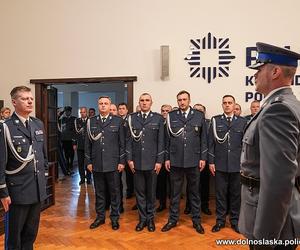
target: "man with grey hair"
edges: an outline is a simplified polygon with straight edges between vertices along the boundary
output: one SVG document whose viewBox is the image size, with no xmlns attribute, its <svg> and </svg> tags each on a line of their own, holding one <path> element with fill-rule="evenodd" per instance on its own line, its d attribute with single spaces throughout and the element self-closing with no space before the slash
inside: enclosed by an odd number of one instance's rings
<svg viewBox="0 0 300 250">
<path fill-rule="evenodd" d="M 250 249 L 296 249 L 297 245 L 296 239 L 300 237 L 300 155 L 300 102 L 293 93 L 291 86 L 300 58 L 299 54 L 286 49 L 263 43 L 256 43 L 258 53 L 256 63 L 248 67 L 258 71 L 254 74 L 256 90 L 265 96 L 260 110 L 250 121 L 245 129 L 241 159 L 241 181 L 242 185 L 239 227 L 241 233 L 250 240 L 264 240 L 261 245 L 250 244 Z M 280 239 L 285 245 L 280 244 Z"/>
<path fill-rule="evenodd" d="M 255 114 L 260 110 L 260 101 L 256 100 L 255 100 L 251 102 L 250 108 L 251 114 L 244 117 L 249 121 L 250 121 Z"/>
</svg>

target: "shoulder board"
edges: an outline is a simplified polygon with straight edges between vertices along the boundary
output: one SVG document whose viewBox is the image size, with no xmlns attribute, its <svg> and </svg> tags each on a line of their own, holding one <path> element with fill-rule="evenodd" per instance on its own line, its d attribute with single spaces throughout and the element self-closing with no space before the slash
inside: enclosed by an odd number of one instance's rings
<svg viewBox="0 0 300 250">
<path fill-rule="evenodd" d="M 180 110 L 178 108 L 177 110 L 173 110 L 169 112 L 170 115 L 177 114 L 181 113 L 180 112 Z"/>
<path fill-rule="evenodd" d="M 278 103 L 282 103 L 283 101 L 283 97 L 282 96 L 278 96 L 274 98 L 275 99 L 271 101 L 271 104 Z"/>
<path fill-rule="evenodd" d="M 216 115 L 211 118 L 213 118 L 217 119 L 222 117 L 222 115 Z"/>
</svg>

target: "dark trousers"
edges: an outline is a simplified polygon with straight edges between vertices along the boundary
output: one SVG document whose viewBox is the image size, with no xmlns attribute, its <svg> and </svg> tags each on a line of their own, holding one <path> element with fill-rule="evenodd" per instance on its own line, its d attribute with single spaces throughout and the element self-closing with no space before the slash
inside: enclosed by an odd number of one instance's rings
<svg viewBox="0 0 300 250">
<path fill-rule="evenodd" d="M 126 194 L 129 196 L 133 194 L 134 192 L 134 181 L 133 174 L 129 166 L 128 165 L 127 163 L 125 166 L 126 179 L 126 183 L 127 187 Z"/>
<path fill-rule="evenodd" d="M 87 170 L 85 163 L 85 159 L 84 150 L 82 149 L 77 149 L 78 165 L 78 169 L 81 181 L 84 181 L 86 177 L 87 181 L 90 181 L 91 179 L 91 172 Z"/>
<path fill-rule="evenodd" d="M 208 209 L 209 207 L 209 186 L 210 174 L 209 167 L 207 164 L 204 169 L 200 172 L 199 194 L 200 195 L 201 203 L 201 209 Z M 189 185 L 187 185 L 186 192 L 187 196 L 186 197 L 186 207 L 189 208 L 190 208 L 189 194 Z"/>
<path fill-rule="evenodd" d="M 59 139 L 57 146 L 57 155 L 59 166 L 60 166 L 62 171 L 65 176 L 68 174 L 66 162 L 64 155 L 61 141 Z M 57 176 L 56 176 L 58 179 L 58 172 L 57 170 Z"/>
<path fill-rule="evenodd" d="M 209 208 L 209 202 L 208 204 L 209 198 L 209 182 L 210 174 L 208 165 L 206 165 L 204 169 L 200 172 L 200 176 L 199 193 L 201 201 L 201 209 L 205 209 Z M 187 184 L 186 191 L 186 205 L 184 205 L 188 208 L 190 208 L 189 187 Z"/>
<path fill-rule="evenodd" d="M 199 184 L 201 202 L 201 208 L 204 209 L 208 209 L 209 207 L 209 192 L 210 174 L 209 167 L 207 164 L 204 169 L 200 172 L 200 186 Z"/>
<path fill-rule="evenodd" d="M 169 222 L 173 223 L 177 222 L 179 218 L 179 214 L 180 210 L 179 210 L 181 194 L 182 189 L 184 180 L 184 174 L 187 180 L 187 184 L 189 188 L 188 193 L 190 201 L 192 218 L 193 223 L 200 223 L 200 208 L 199 185 L 199 176 L 200 172 L 198 167 L 185 168 L 181 167 L 173 167 L 172 165 L 170 173 L 171 191 L 171 196 L 169 212 Z"/>
<path fill-rule="evenodd" d="M 33 244 L 37 236 L 40 218 L 41 205 L 39 202 L 34 204 L 24 205 L 20 205 L 12 204 L 10 205 L 8 213 L 6 213 L 5 230 L 5 240 L 7 249 L 11 250 L 20 249 L 25 250 L 29 250 L 33 249 Z"/>
<path fill-rule="evenodd" d="M 230 223 L 235 226 L 238 222 L 240 209 L 241 197 L 240 173 L 231 173 L 216 171 L 216 177 L 215 181 L 216 189 L 216 217 L 217 223 L 225 224 L 226 219 L 226 215 L 228 203 L 228 197 L 229 199 L 229 205 Z"/>
<path fill-rule="evenodd" d="M 114 171 L 112 172 L 93 172 L 94 184 L 96 201 L 95 203 L 95 207 L 97 215 L 97 219 L 98 218 L 102 220 L 105 220 L 105 212 L 106 194 L 105 196 L 106 190 L 106 186 L 105 182 L 107 182 L 110 196 L 111 209 L 110 216 L 111 221 L 118 221 L 119 217 L 120 195 L 120 180 L 118 171 Z"/>
<path fill-rule="evenodd" d="M 120 207 L 123 207 L 123 187 L 122 176 L 123 172 L 121 172 L 119 173 L 120 183 Z"/>
<path fill-rule="evenodd" d="M 62 141 L 62 145 L 64 152 L 67 166 L 67 170 L 70 171 L 73 169 L 74 152 L 73 147 L 72 141 Z"/>
<path fill-rule="evenodd" d="M 137 205 L 137 206 L 139 214 L 139 220 L 142 222 L 146 222 L 154 219 L 155 212 L 156 190 L 157 175 L 154 170 L 135 170 L 134 179 L 134 183 Z"/>
<path fill-rule="evenodd" d="M 169 173 L 165 168 L 164 164 L 163 164 L 157 178 L 157 187 L 156 191 L 157 197 L 161 206 L 166 206 L 167 195 L 167 191 L 169 183 Z"/>
</svg>

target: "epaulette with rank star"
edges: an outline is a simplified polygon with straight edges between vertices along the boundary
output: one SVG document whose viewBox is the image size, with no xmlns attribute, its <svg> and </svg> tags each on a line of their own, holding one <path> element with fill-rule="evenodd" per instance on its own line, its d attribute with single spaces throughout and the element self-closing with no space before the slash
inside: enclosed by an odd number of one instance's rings
<svg viewBox="0 0 300 250">
<path fill-rule="evenodd" d="M 276 97 L 274 98 L 276 99 L 272 100 L 271 104 L 278 103 L 282 103 L 283 101 L 283 95 L 282 97 L 281 95 Z"/>
</svg>

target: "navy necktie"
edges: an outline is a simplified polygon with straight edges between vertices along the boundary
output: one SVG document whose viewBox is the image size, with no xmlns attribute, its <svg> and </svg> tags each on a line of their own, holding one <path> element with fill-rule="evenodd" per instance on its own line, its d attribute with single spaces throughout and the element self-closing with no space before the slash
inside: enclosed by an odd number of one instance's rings
<svg viewBox="0 0 300 250">
<path fill-rule="evenodd" d="M 143 113 L 142 118 L 143 116 L 143 118 L 144 123 L 146 119 L 146 113 Z"/>
<path fill-rule="evenodd" d="M 227 122 L 229 127 L 231 124 L 231 117 L 227 117 Z"/>
</svg>

